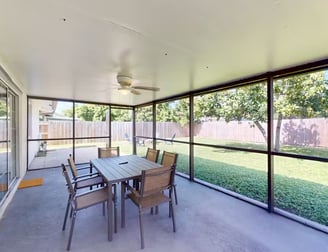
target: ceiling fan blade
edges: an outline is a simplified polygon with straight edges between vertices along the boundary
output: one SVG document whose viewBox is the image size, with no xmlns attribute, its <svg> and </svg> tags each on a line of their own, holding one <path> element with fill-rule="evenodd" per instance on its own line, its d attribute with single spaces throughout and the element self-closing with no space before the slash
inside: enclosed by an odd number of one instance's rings
<svg viewBox="0 0 328 252">
<path fill-rule="evenodd" d="M 133 88 L 130 88 L 131 93 L 132 93 L 136 95 L 140 95 L 142 93 L 138 91 Z"/>
<path fill-rule="evenodd" d="M 132 86 L 132 88 L 137 89 L 147 90 L 152 91 L 158 91 L 161 89 L 157 87 L 153 87 L 141 86 Z"/>
</svg>

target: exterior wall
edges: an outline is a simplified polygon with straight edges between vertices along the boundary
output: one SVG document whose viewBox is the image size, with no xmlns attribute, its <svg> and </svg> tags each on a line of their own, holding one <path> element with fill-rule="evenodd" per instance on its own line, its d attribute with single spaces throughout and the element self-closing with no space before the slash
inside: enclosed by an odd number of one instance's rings
<svg viewBox="0 0 328 252">
<path fill-rule="evenodd" d="M 39 121 L 39 109 L 41 105 L 41 100 L 39 105 L 37 102 L 32 103 L 28 105 L 29 107 L 29 124 L 30 124 L 28 128 L 30 131 L 29 133 L 28 131 L 29 138 L 40 138 Z M 39 143 L 36 141 L 33 141 L 29 142 L 29 150 L 28 154 L 29 156 L 28 160 L 32 161 L 34 156 L 38 152 L 39 148 Z M 30 165 L 30 164 L 31 163 L 27 164 Z"/>
</svg>

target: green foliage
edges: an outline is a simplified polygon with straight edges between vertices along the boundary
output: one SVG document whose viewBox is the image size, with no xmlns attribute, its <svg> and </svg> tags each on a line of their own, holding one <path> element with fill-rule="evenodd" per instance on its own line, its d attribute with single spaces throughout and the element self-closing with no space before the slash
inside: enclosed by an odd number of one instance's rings
<svg viewBox="0 0 328 252">
<path fill-rule="evenodd" d="M 274 108 L 275 114 L 281 114 L 285 118 L 293 118 L 324 117 L 328 117 L 328 83 L 325 79 L 325 71 L 311 73 L 280 79 L 274 82 L 274 101 L 275 99 Z"/>
<path fill-rule="evenodd" d="M 69 118 L 73 118 L 73 109 L 69 108 L 70 109 L 66 109 L 62 111 L 63 115 Z"/>
<path fill-rule="evenodd" d="M 326 163 L 289 158 L 276 157 L 275 160 L 276 167 L 274 176 L 275 206 L 279 208 L 328 226 L 328 199 L 327 195 L 328 189 L 328 176 Z M 266 168 L 267 160 L 265 155 L 211 148 L 196 147 L 194 160 L 195 174 L 195 178 L 228 189 L 232 191 L 267 204 L 267 175 Z M 155 148 L 162 150 L 172 151 L 178 153 L 177 171 L 185 174 L 189 174 L 189 160 L 188 149 L 185 144 L 178 144 L 168 145 L 158 144 Z M 300 148 L 299 146 L 299 151 L 312 151 L 312 156 L 327 156 L 328 149 Z M 146 151 L 147 146 L 138 146 L 137 151 L 143 156 Z M 285 149 L 284 151 L 298 153 L 294 145 L 293 149 Z M 132 150 L 127 149 L 127 154 Z M 249 144 L 245 144 L 244 149 Z"/>
<path fill-rule="evenodd" d="M 106 119 L 106 111 L 108 110 L 108 106 L 103 105 L 99 105 L 88 104 L 84 105 L 78 105 L 76 108 L 76 117 L 85 121 L 105 121 Z M 64 111 L 64 113 L 67 113 L 67 111 Z"/>
<path fill-rule="evenodd" d="M 188 99 L 184 98 L 186 99 L 182 99 L 171 102 L 159 103 L 156 108 L 156 121 L 159 122 L 175 122 L 179 123 L 182 127 L 189 123 L 189 103 Z"/>
<path fill-rule="evenodd" d="M 76 106 L 75 113 L 76 111 L 76 117 L 82 120 L 87 121 L 106 121 L 107 114 L 108 112 L 109 106 L 103 105 L 83 104 L 85 105 L 80 105 Z M 125 109 L 112 108 L 111 111 L 111 117 L 112 121 L 116 121 L 127 122 L 132 120 L 132 114 L 131 110 Z M 63 111 L 64 115 L 68 117 L 73 117 L 73 110 L 71 109 L 67 109 Z"/>
<path fill-rule="evenodd" d="M 159 122 L 174 122 L 173 113 L 172 114 L 173 110 L 170 107 L 170 103 L 168 102 L 164 102 L 166 103 L 161 103 L 157 104 L 156 109 L 156 121 Z"/>
<path fill-rule="evenodd" d="M 128 109 L 120 109 L 112 108 L 111 111 L 111 120 L 114 121 L 127 122 L 131 122 L 132 120 L 132 111 Z"/>
<path fill-rule="evenodd" d="M 5 102 L 4 101 L 0 101 L 0 116 L 3 117 L 7 115 L 7 107 Z"/>
<path fill-rule="evenodd" d="M 136 110 L 136 121 L 139 122 L 152 122 L 153 120 L 153 113 L 152 106 L 146 106 L 144 107 L 138 107 Z"/>
<path fill-rule="evenodd" d="M 328 225 L 328 214 L 327 209 L 328 201 L 327 194 L 328 186 L 300 179 L 297 179 L 275 174 L 275 206 L 282 209 L 324 225 Z M 254 170 L 247 167 L 239 166 L 217 161 L 207 160 L 196 156 L 195 161 L 195 165 L 198 169 L 195 170 L 195 177 L 202 180 L 238 193 L 267 204 L 267 173 L 262 171 Z"/>
</svg>

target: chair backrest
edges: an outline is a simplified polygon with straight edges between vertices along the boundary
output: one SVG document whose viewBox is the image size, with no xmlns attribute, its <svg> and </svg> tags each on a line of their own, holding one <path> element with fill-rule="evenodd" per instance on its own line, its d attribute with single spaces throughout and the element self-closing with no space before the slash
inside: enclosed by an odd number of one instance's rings
<svg viewBox="0 0 328 252">
<path fill-rule="evenodd" d="M 98 158 L 102 158 L 111 157 L 120 156 L 120 152 L 119 147 L 101 147 L 103 148 L 98 148 Z"/>
<path fill-rule="evenodd" d="M 78 173 L 75 163 L 71 154 L 69 154 L 68 163 L 72 173 L 74 179 L 76 179 L 78 177 Z"/>
<path fill-rule="evenodd" d="M 67 187 L 68 187 L 69 194 L 72 196 L 76 195 L 75 194 L 75 191 L 73 186 L 72 184 L 69 176 L 65 165 L 63 164 L 61 164 L 62 168 L 63 175 L 65 178 Z"/>
<path fill-rule="evenodd" d="M 143 197 L 152 194 L 162 192 L 162 191 L 171 187 L 173 183 L 174 173 L 174 167 L 172 166 L 161 166 L 163 167 L 144 170 L 142 172 L 140 191 L 140 196 Z"/>
<path fill-rule="evenodd" d="M 176 165 L 177 160 L 178 156 L 178 154 L 170 152 L 164 151 L 163 152 L 161 163 L 161 165 L 166 166 L 171 166 Z"/>
<path fill-rule="evenodd" d="M 124 136 L 125 140 L 129 142 L 131 142 L 131 138 L 129 137 L 128 133 L 125 133 Z"/>
<path fill-rule="evenodd" d="M 170 141 L 173 141 L 176 135 L 176 133 L 174 133 L 171 138 Z"/>
<path fill-rule="evenodd" d="M 158 160 L 160 150 L 157 150 L 149 148 L 148 147 L 146 155 L 146 159 L 154 162 L 157 162 Z"/>
</svg>

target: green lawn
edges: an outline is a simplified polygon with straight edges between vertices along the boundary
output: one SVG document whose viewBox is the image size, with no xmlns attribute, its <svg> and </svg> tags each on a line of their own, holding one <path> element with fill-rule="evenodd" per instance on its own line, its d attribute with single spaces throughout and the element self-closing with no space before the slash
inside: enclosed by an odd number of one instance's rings
<svg viewBox="0 0 328 252">
<path fill-rule="evenodd" d="M 274 157 L 274 164 L 275 165 L 274 172 L 275 206 L 282 209 L 317 222 L 328 226 L 328 163 L 313 161 L 282 157 Z M 204 181 L 220 186 L 264 203 L 267 203 L 267 162 L 266 155 L 246 152 L 195 146 L 195 177 Z M 161 150 L 172 151 L 179 154 L 177 167 L 177 171 L 187 174 L 189 173 L 189 166 L 188 145 L 176 143 L 172 144 L 159 143 L 156 147 Z M 324 149 L 298 148 L 284 145 L 285 151 L 306 154 L 314 156 L 328 156 L 328 150 Z M 147 146 L 138 146 L 137 151 L 140 156 L 145 155 Z M 254 148 L 252 144 L 246 145 L 250 148 Z"/>
</svg>

